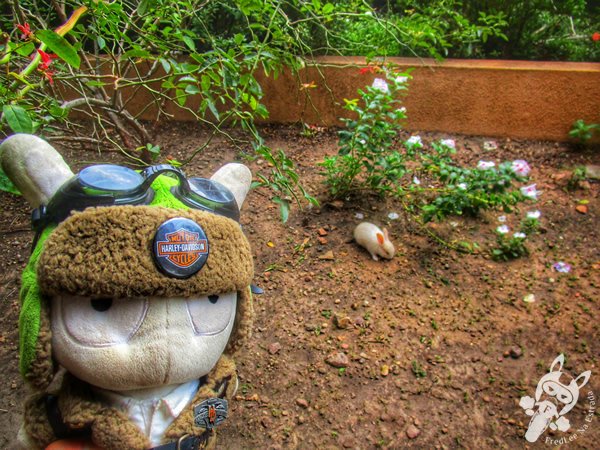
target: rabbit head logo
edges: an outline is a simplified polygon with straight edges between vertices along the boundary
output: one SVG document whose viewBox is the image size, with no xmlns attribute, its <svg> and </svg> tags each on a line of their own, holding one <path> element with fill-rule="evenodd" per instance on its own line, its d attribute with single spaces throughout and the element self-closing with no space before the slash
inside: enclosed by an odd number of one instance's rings
<svg viewBox="0 0 600 450">
<path fill-rule="evenodd" d="M 544 431 L 549 427 L 553 430 L 567 431 L 570 427 L 569 421 L 565 416 L 576 404 L 579 398 L 579 391 L 588 381 L 591 375 L 591 371 L 585 371 L 574 379 L 562 371 L 565 356 L 561 353 L 553 362 L 548 373 L 539 380 L 534 398 L 527 396 L 522 397 L 519 404 L 531 418 L 525 437 L 530 442 L 535 442 Z"/>
</svg>

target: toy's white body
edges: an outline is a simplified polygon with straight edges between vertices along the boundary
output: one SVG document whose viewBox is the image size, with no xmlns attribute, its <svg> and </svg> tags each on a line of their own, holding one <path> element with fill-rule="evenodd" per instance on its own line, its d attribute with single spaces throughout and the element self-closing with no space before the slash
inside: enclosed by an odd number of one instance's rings
<svg viewBox="0 0 600 450">
<path fill-rule="evenodd" d="M 382 230 L 374 224 L 367 222 L 361 222 L 355 229 L 353 234 L 356 242 L 361 246 L 367 249 L 374 261 L 378 261 L 380 256 L 386 259 L 392 259 L 395 254 L 395 248 L 389 238 L 388 232 L 385 228 Z"/>
</svg>

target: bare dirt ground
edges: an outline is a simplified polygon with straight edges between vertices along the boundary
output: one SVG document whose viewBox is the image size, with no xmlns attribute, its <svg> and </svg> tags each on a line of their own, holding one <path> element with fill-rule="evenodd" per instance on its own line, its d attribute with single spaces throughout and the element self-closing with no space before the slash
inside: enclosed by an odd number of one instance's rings
<svg viewBox="0 0 600 450">
<path fill-rule="evenodd" d="M 429 227 L 444 239 L 477 241 L 482 248 L 477 255 L 460 254 L 441 245 L 404 214 L 400 204 L 368 197 L 331 203 L 315 163 L 336 152 L 336 136 L 332 130 L 305 138 L 296 127 L 264 129 L 268 146 L 284 149 L 296 161 L 303 180 L 321 202 L 320 208 L 293 210 L 288 224 L 282 224 L 266 189 L 252 191 L 243 210 L 242 222 L 255 254 L 256 281 L 266 292 L 255 298 L 256 319 L 253 340 L 237 359 L 241 383 L 237 398 L 231 403 L 231 417 L 221 428 L 218 447 L 230 449 L 323 448 L 554 448 L 566 438 L 565 448 L 598 448 L 600 422 L 595 409 L 600 394 L 599 345 L 600 310 L 599 184 L 584 182 L 580 189 L 569 191 L 565 187 L 574 166 L 600 163 L 598 149 L 575 150 L 564 144 L 497 139 L 498 150 L 482 151 L 483 138 L 421 133 L 425 141 L 449 137 L 457 139 L 458 159 L 472 165 L 482 158 L 496 161 L 526 159 L 533 168 L 531 177 L 543 194 L 535 207 L 542 211 L 542 230 L 529 244 L 531 256 L 510 262 L 496 262 L 487 257 L 499 214 L 489 213 L 478 219 L 455 218 Z M 27 393 L 17 371 L 18 321 L 20 273 L 27 261 L 32 234 L 29 230 L 29 209 L 21 198 L 0 192 L 0 253 L 2 257 L 0 296 L 3 311 L 0 317 L 0 446 L 8 450 L 19 426 L 22 400 Z M 572 427 L 566 432 L 548 430 L 532 445 L 524 437 L 530 418 L 518 404 L 522 395 L 534 396 L 536 385 L 559 353 L 566 354 L 565 370 L 572 378 L 589 369 L 592 373 L 574 409 L 566 415 Z M 394 260 L 376 262 L 351 240 L 357 212 L 368 220 L 388 227 L 398 252 Z M 165 153 L 181 159 L 198 143 L 203 132 L 188 124 L 171 124 L 160 131 L 158 141 Z M 216 143 L 185 169 L 189 175 L 210 175 L 218 166 L 239 156 L 228 144 Z M 123 161 L 119 154 L 63 149 L 62 153 L 75 170 L 94 162 Z M 557 273 L 551 265 L 560 260 L 573 265 L 570 274 Z M 267 168 L 263 160 L 248 161 L 254 173 Z M 533 304 L 522 301 L 528 293 L 536 296 Z M 399 212 L 400 219 L 389 220 L 388 212 Z M 585 214 L 575 209 L 587 200 Z"/>
</svg>

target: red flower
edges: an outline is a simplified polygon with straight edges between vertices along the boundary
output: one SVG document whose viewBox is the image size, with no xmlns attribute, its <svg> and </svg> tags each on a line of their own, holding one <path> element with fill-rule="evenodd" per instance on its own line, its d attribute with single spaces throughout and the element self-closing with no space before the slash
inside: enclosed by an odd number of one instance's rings
<svg viewBox="0 0 600 450">
<path fill-rule="evenodd" d="M 46 71 L 49 67 L 52 62 L 52 60 L 57 58 L 58 57 L 54 54 L 49 54 L 43 51 L 38 49 L 37 51 L 40 56 L 42 61 L 40 65 L 38 66 L 38 70 L 42 71 Z"/>
<path fill-rule="evenodd" d="M 367 74 L 368 73 L 375 73 L 375 69 L 374 66 L 366 66 L 368 67 L 361 68 L 359 71 L 360 74 L 363 75 Z"/>
<path fill-rule="evenodd" d="M 600 41 L 600 32 L 594 32 L 591 37 L 594 42 L 596 42 Z"/>
<path fill-rule="evenodd" d="M 43 74 L 47 80 L 48 80 L 51 85 L 53 85 L 53 78 L 54 72 L 53 72 L 49 70 L 45 70 L 44 72 L 43 70 Z"/>
<path fill-rule="evenodd" d="M 27 22 L 23 25 L 18 24 L 17 23 L 16 28 L 22 32 L 21 39 L 23 40 L 30 39 L 33 37 L 33 33 L 31 31 L 30 26 Z"/>
</svg>

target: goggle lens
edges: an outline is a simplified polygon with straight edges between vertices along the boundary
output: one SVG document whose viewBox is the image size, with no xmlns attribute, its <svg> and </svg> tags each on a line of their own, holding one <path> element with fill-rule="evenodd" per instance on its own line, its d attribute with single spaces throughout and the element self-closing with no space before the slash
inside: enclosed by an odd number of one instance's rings
<svg viewBox="0 0 600 450">
<path fill-rule="evenodd" d="M 113 165 L 98 165 L 88 167 L 82 170 L 78 175 L 82 187 L 101 192 L 127 192 L 137 190 L 144 183 L 144 178 L 136 171 L 125 167 Z"/>
</svg>

